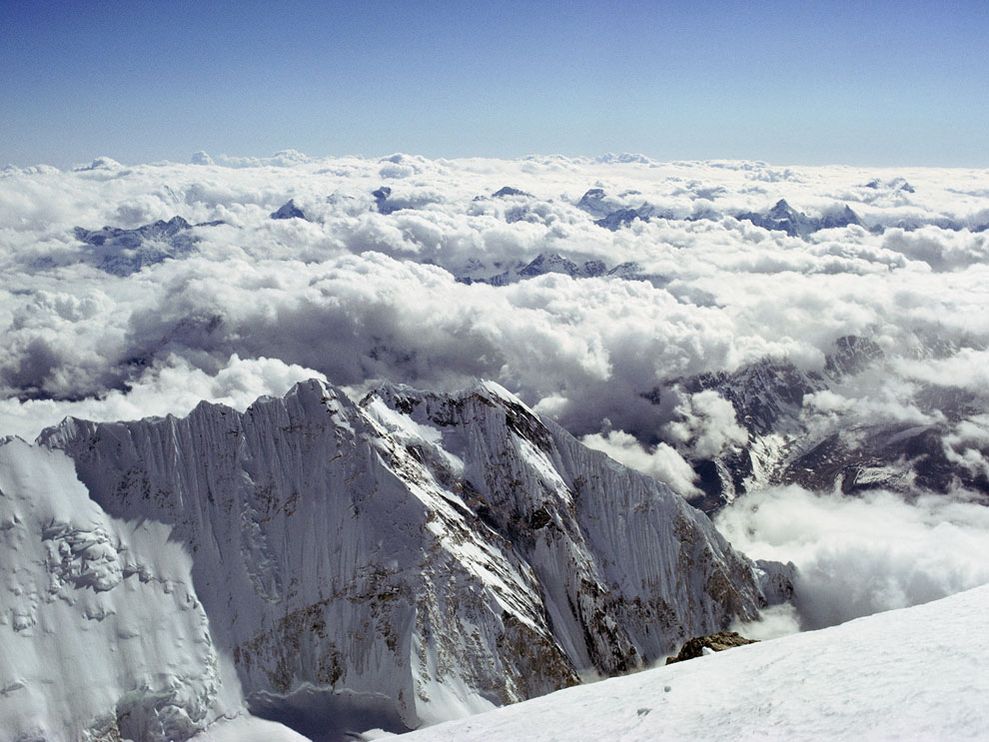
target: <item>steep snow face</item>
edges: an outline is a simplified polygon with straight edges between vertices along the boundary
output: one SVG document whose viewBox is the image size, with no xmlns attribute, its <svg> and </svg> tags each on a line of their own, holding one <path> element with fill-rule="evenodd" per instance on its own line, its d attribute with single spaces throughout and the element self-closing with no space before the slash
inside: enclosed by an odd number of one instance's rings
<svg viewBox="0 0 989 742">
<path fill-rule="evenodd" d="M 392 386 L 370 395 L 358 407 L 332 387 L 313 381 L 297 385 L 284 399 L 262 398 L 242 414 L 218 405 L 202 404 L 186 417 L 100 425 L 70 419 L 38 440 L 69 454 L 94 498 L 112 514 L 129 519 L 154 519 L 174 526 L 173 536 L 193 553 L 193 577 L 219 646 L 230 651 L 253 708 L 302 728 L 299 717 L 329 703 L 341 715 L 359 713 L 365 723 L 400 730 L 513 702 L 577 683 L 580 672 L 618 673 L 659 658 L 685 637 L 723 628 L 736 618 L 753 618 L 764 599 L 753 564 L 733 551 L 706 519 L 664 486 L 583 447 L 559 427 L 544 421 L 498 385 L 487 384 L 447 397 Z"/>
<path fill-rule="evenodd" d="M 472 712 L 546 692 L 576 682 L 575 670 L 549 634 L 532 570 L 467 510 L 458 496 L 439 487 L 414 456 L 339 393 L 314 381 L 296 387 L 283 399 L 262 399 L 242 415 L 220 406 L 202 404 L 187 418 L 104 425 L 70 421 L 45 436 L 47 444 L 64 446 L 96 499 L 127 518 L 148 517 L 169 523 L 194 555 L 194 579 L 210 616 L 216 640 L 232 653 L 245 690 L 261 711 L 283 716 L 278 700 L 310 686 L 337 692 L 336 697 L 314 697 L 320 704 L 333 703 L 341 715 L 357 709 L 374 723 L 397 729 Z"/>
<path fill-rule="evenodd" d="M 790 740 L 887 740 L 984 739 L 989 725 L 989 706 L 985 701 L 989 688 L 989 646 L 972 638 L 983 632 L 989 599 L 989 585 L 928 604 L 862 618 L 840 626 L 732 649 L 680 663 L 563 691 L 542 698 L 408 735 L 407 740 L 482 742 L 521 739 L 538 742 L 560 739 L 563 728 L 568 739 L 642 741 L 664 739 L 731 740 L 771 739 Z"/>
<path fill-rule="evenodd" d="M 27 738 L 35 739 L 124 738 L 148 740 L 185 739 L 203 728 L 212 717 L 219 690 L 218 658 L 211 639 L 207 618 L 192 586 L 189 557 L 180 545 L 169 541 L 167 527 L 145 521 L 123 522 L 110 517 L 88 497 L 67 456 L 13 439 L 0 444 L 0 564 L 4 565 L 0 594 L 0 740 Z"/>
<path fill-rule="evenodd" d="M 486 382 L 453 397 L 430 394 L 403 387 L 387 387 L 363 400 L 362 405 L 387 425 L 382 409 L 403 413 L 419 427 L 440 432 L 438 442 L 420 438 L 419 449 L 445 450 L 449 455 L 422 454 L 437 478 L 457 482 L 457 470 L 447 467 L 451 453 L 462 467 L 459 485 L 466 493 L 468 505 L 494 530 L 509 541 L 536 572 L 555 637 L 578 668 L 610 674 L 629 670 L 662 657 L 684 638 L 723 624 L 728 615 L 754 615 L 762 599 L 749 562 L 735 553 L 703 517 L 661 483 L 620 466 L 602 454 L 587 449 L 556 424 L 544 420 L 496 383 Z"/>
</svg>

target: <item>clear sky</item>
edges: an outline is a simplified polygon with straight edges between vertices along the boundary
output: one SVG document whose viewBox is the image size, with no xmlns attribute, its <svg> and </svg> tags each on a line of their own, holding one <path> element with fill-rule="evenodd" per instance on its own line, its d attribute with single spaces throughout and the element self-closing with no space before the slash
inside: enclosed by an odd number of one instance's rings
<svg viewBox="0 0 989 742">
<path fill-rule="evenodd" d="M 820 163 L 989 166 L 989 0 L 874 0 L 707 2 L 352 2 L 68 1 L 58 3 L 0 0 L 0 163 L 72 165 L 104 154 L 125 162 L 167 159 L 186 161 L 193 151 L 255 156 L 290 147 L 315 155 L 415 153 L 433 157 L 471 155 L 516 156 L 532 153 L 598 154 L 610 151 L 640 152 L 659 158 L 752 158 L 787 164 Z"/>
</svg>

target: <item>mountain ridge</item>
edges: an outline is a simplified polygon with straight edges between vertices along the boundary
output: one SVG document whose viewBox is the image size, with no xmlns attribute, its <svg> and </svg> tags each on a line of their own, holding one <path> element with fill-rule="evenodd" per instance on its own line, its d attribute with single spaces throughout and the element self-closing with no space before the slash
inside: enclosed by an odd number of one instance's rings
<svg viewBox="0 0 989 742">
<path fill-rule="evenodd" d="M 127 423 L 92 423 L 70 419 L 38 436 L 39 445 L 68 453 L 95 501 L 119 518 L 150 518 L 167 524 L 192 555 L 192 576 L 219 649 L 230 652 L 251 710 L 302 729 L 311 724 L 297 694 L 320 688 L 343 715 L 358 710 L 396 731 L 501 705 L 577 683 L 581 673 L 620 674 L 660 659 L 684 638 L 721 629 L 738 619 L 753 619 L 770 600 L 781 600 L 773 582 L 781 573 L 750 562 L 731 548 L 706 518 L 665 486 L 584 447 L 556 424 L 544 420 L 498 385 L 486 381 L 458 394 L 439 395 L 396 386 L 382 388 L 356 404 L 335 388 L 315 380 L 299 383 L 282 398 L 262 397 L 244 412 L 203 402 L 185 418 L 168 417 Z"/>
</svg>

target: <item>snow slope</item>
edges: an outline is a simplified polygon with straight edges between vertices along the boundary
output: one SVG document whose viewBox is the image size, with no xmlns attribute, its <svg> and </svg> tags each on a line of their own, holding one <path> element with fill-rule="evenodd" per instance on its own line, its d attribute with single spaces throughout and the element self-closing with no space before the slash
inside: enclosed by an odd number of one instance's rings
<svg viewBox="0 0 989 742">
<path fill-rule="evenodd" d="M 238 716 L 231 719 L 221 719 L 193 738 L 194 742 L 309 742 L 309 738 L 302 735 L 280 724 L 251 716 Z"/>
<path fill-rule="evenodd" d="M 677 664 L 570 689 L 470 718 L 435 726 L 404 736 L 403 740 L 474 742 L 584 740 L 620 740 L 630 742 L 664 739 L 725 740 L 948 740 L 989 738 L 989 646 L 982 639 L 989 610 L 989 585 L 924 605 L 874 615 L 831 628 L 742 647 Z"/>
<path fill-rule="evenodd" d="M 140 740 L 185 739 L 216 717 L 221 683 L 218 657 L 211 638 L 207 617 L 192 587 L 189 557 L 180 545 L 168 541 L 168 527 L 148 521 L 123 522 L 109 517 L 89 496 L 74 474 L 72 462 L 61 453 L 34 447 L 16 438 L 0 443 L 0 680 L 0 740 L 36 738 L 58 740 L 121 735 Z"/>
</svg>

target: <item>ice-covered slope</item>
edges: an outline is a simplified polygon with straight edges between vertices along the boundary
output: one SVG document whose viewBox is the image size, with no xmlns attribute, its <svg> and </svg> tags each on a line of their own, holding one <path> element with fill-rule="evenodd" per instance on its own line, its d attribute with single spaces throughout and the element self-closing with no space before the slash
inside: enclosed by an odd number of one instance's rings
<svg viewBox="0 0 989 742">
<path fill-rule="evenodd" d="M 989 647 L 981 639 L 989 606 L 989 585 L 924 605 L 875 615 L 831 628 L 737 648 L 681 663 L 571 689 L 478 716 L 425 729 L 401 739 L 468 742 L 578 740 L 620 740 L 630 742 L 668 739 L 715 740 L 932 740 L 985 739 L 989 731 Z"/>
<path fill-rule="evenodd" d="M 488 526 L 507 539 L 535 571 L 555 636 L 577 667 L 607 673 L 622 672 L 659 657 L 697 627 L 722 624 L 727 611 L 742 615 L 753 609 L 751 569 L 710 526 L 667 488 L 587 449 L 552 421 L 544 421 L 498 385 L 487 382 L 464 394 L 449 396 L 419 392 L 406 387 L 385 387 L 361 403 L 386 426 L 396 417 L 383 411 L 400 411 L 418 427 L 412 436 L 433 430 L 435 448 L 447 456 L 421 455 L 439 481 L 462 479 L 468 502 Z M 409 430 L 400 419 L 393 429 L 400 436 Z"/>
<path fill-rule="evenodd" d="M 214 706 L 219 699 L 220 673 L 206 615 L 192 585 L 189 556 L 180 545 L 168 540 L 168 527 L 147 521 L 124 522 L 110 517 L 87 496 L 66 456 L 13 439 L 0 443 L 0 651 L 0 740 L 35 739 L 126 738 L 145 740 L 185 739 L 216 717 Z"/>
<path fill-rule="evenodd" d="M 103 425 L 70 419 L 38 440 L 70 455 L 94 499 L 113 516 L 165 522 L 193 556 L 192 576 L 218 646 L 231 653 L 253 710 L 291 722 L 299 730 L 317 729 L 331 717 L 400 730 L 543 694 L 576 683 L 581 672 L 619 673 L 660 658 L 684 638 L 722 628 L 738 617 L 752 617 L 765 601 L 756 567 L 731 549 L 706 519 L 666 487 L 582 446 L 562 429 L 541 419 L 498 385 L 482 384 L 457 395 L 443 396 L 390 387 L 356 405 L 332 387 L 313 381 L 297 385 L 284 399 L 262 398 L 242 414 L 224 406 L 201 404 L 188 416 Z"/>
</svg>

